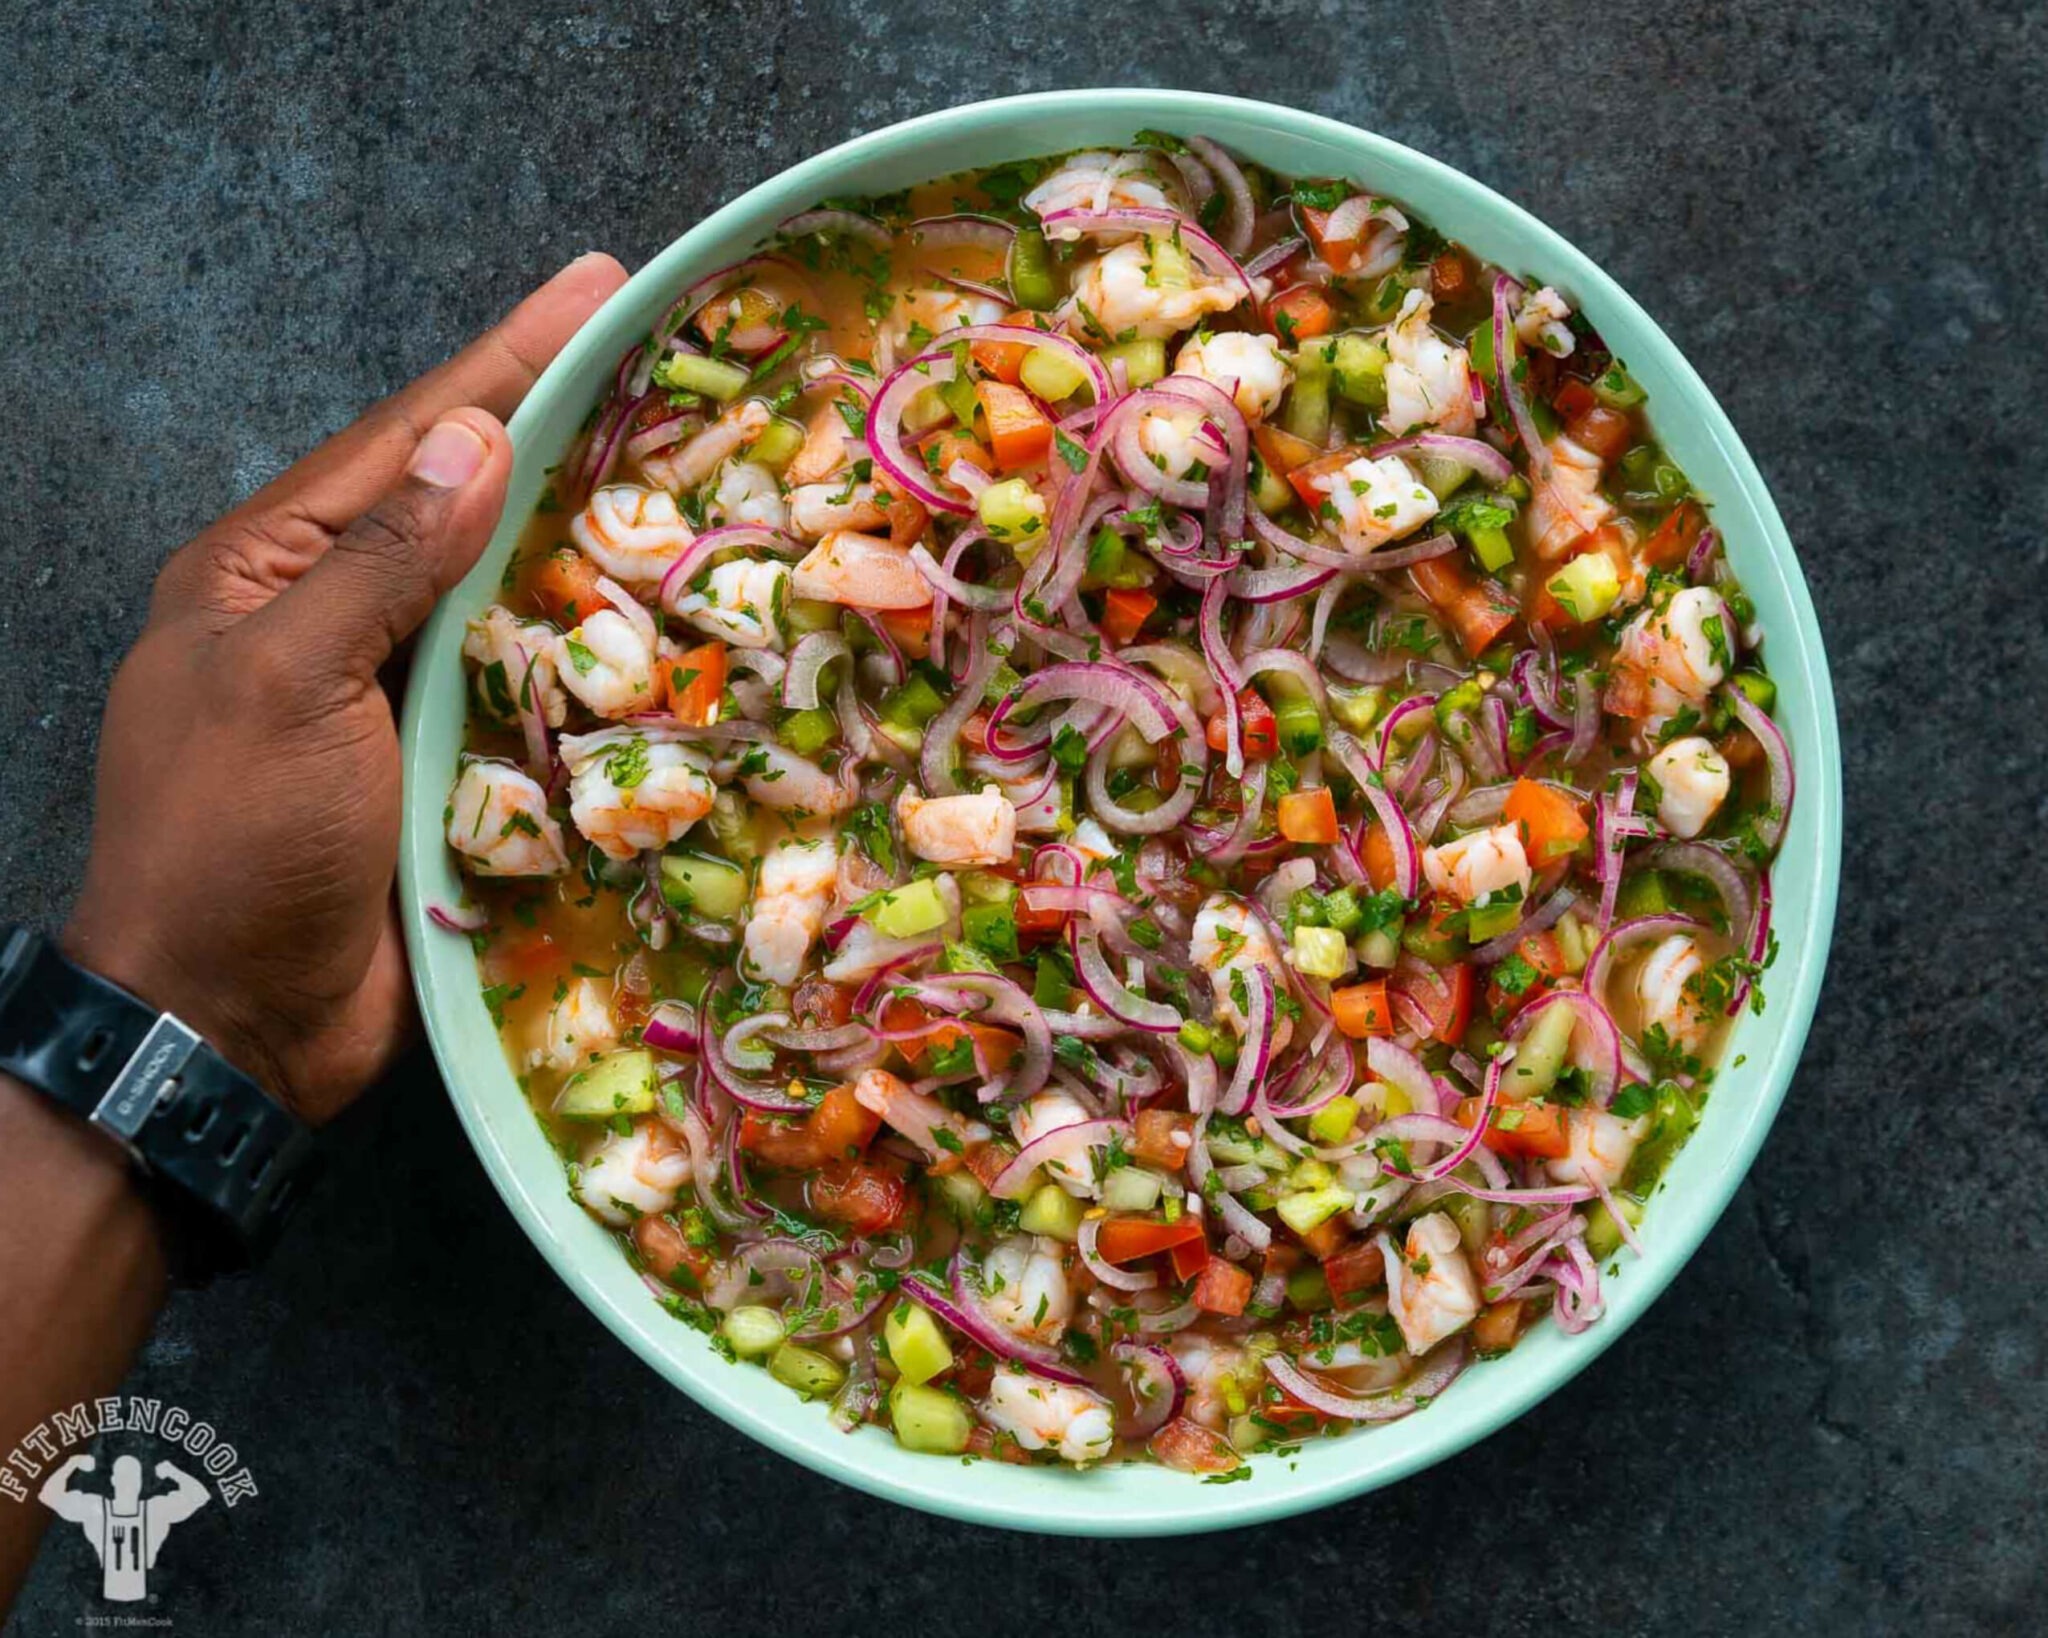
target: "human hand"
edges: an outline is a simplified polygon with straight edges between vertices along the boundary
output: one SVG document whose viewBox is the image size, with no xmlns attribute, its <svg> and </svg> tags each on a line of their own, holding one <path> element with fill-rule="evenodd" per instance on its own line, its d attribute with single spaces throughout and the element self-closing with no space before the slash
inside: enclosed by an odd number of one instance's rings
<svg viewBox="0 0 2048 1638">
<path fill-rule="evenodd" d="M 388 1067 L 406 1037 L 412 1003 L 392 893 L 402 804 L 396 723 L 378 671 L 475 560 L 499 518 L 512 458 L 502 422 L 549 360 L 626 277 L 616 260 L 594 253 L 570 265 L 462 353 L 347 428 L 174 555 L 158 577 L 147 624 L 113 681 L 101 735 L 93 842 L 82 893 L 61 941 L 75 960 L 185 1020 L 310 1122 L 334 1115 Z"/>
</svg>

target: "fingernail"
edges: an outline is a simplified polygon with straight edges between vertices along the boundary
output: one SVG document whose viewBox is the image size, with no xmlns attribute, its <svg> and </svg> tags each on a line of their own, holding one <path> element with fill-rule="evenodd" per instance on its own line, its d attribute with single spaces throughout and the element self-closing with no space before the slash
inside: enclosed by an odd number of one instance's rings
<svg viewBox="0 0 2048 1638">
<path fill-rule="evenodd" d="M 470 426 L 450 418 L 434 425 L 421 441 L 408 468 L 412 476 L 430 485 L 445 489 L 459 488 L 470 480 L 480 468 L 488 454 L 488 445 Z"/>
</svg>

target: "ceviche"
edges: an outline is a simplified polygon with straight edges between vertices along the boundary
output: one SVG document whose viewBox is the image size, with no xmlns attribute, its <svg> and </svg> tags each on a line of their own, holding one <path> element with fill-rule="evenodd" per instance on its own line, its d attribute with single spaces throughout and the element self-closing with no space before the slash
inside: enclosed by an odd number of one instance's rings
<svg viewBox="0 0 2048 1638">
<path fill-rule="evenodd" d="M 1073 1465 L 1146 1457 L 1217 1480 L 1249 1475 L 1248 1454 L 1408 1414 L 1541 1323 L 1582 1331 L 1707 1099 L 1724 1035 L 1772 958 L 1769 871 L 1794 791 L 1750 603 L 1727 568 L 1705 505 L 1659 446 L 1637 382 L 1560 290 L 1490 265 L 1356 182 L 1271 175 L 1204 140 L 1140 133 L 1131 147 L 1002 166 L 795 216 L 759 253 L 692 286 L 623 359 L 466 646 L 474 710 L 445 818 L 469 888 L 436 918 L 471 938 L 507 1052 L 584 1208 L 613 1231 L 661 1301 L 725 1352 L 920 1452 Z"/>
</svg>

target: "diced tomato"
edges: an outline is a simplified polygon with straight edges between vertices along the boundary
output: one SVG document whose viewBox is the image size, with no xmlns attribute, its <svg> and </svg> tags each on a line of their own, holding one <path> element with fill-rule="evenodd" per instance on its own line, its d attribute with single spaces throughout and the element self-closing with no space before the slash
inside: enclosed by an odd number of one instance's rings
<svg viewBox="0 0 2048 1638">
<path fill-rule="evenodd" d="M 1561 1158 L 1569 1154 L 1569 1136 L 1563 1112 L 1546 1103 L 1533 1101 L 1497 1108 L 1482 1137 L 1484 1145 L 1495 1153 L 1518 1157 Z M 1476 1125 L 1483 1099 L 1475 1096 L 1461 1099 L 1457 1112 L 1458 1122 L 1469 1129 Z"/>
<path fill-rule="evenodd" d="M 1276 294 L 1268 303 L 1269 321 L 1284 344 L 1323 336 L 1336 326 L 1336 310 L 1325 294 L 1313 285 L 1298 285 Z"/>
<path fill-rule="evenodd" d="M 1324 452 L 1321 446 L 1268 422 L 1260 421 L 1252 429 L 1253 442 L 1266 466 L 1279 476 L 1287 477 L 1297 468 L 1321 458 Z"/>
<path fill-rule="evenodd" d="M 999 381 L 985 380 L 977 384 L 977 396 L 988 430 L 991 447 L 998 466 L 1005 471 L 1014 471 L 1042 462 L 1052 442 L 1053 425 L 1026 390 Z"/>
<path fill-rule="evenodd" d="M 1359 1039 L 1370 1037 L 1392 1037 L 1394 1024 L 1385 981 L 1381 979 L 1333 990 L 1330 997 L 1331 1009 L 1338 1029 L 1348 1037 Z"/>
<path fill-rule="evenodd" d="M 1561 420 L 1570 421 L 1595 407 L 1598 402 L 1589 384 L 1578 377 L 1567 377 L 1560 381 L 1551 399 L 1552 406 Z"/>
<path fill-rule="evenodd" d="M 634 1225 L 631 1238 L 643 1264 L 656 1279 L 672 1284 L 684 1283 L 700 1287 L 710 1270 L 713 1259 L 708 1251 L 691 1244 L 683 1230 L 672 1216 L 643 1216 Z M 676 1277 L 679 1272 L 685 1276 L 685 1282 L 678 1282 Z"/>
<path fill-rule="evenodd" d="M 1454 250 L 1445 250 L 1429 265 L 1433 299 L 1440 302 L 1458 300 L 1471 286 L 1471 273 L 1462 256 Z"/>
<path fill-rule="evenodd" d="M 881 624 L 898 646 L 911 658 L 928 657 L 933 617 L 932 605 L 928 604 L 916 608 L 876 611 Z"/>
<path fill-rule="evenodd" d="M 1015 1150 L 993 1141 L 971 1144 L 964 1155 L 965 1168 L 986 1189 L 993 1190 L 997 1180 L 1015 1157 Z"/>
<path fill-rule="evenodd" d="M 1482 1355 L 1494 1355 L 1507 1352 L 1514 1346 L 1519 1334 L 1525 1309 L 1524 1299 L 1513 1297 L 1484 1308 L 1472 1324 L 1472 1335 L 1475 1346 Z"/>
<path fill-rule="evenodd" d="M 589 614 L 606 605 L 596 583 L 603 577 L 596 564 L 574 547 L 560 546 L 550 553 L 532 582 L 532 594 L 542 614 L 565 630 L 573 629 Z"/>
<path fill-rule="evenodd" d="M 1537 870 L 1575 853 L 1586 840 L 1590 832 L 1573 799 L 1537 781 L 1524 777 L 1517 779 L 1506 800 L 1503 811 L 1506 822 L 1517 827 L 1529 861 Z"/>
<path fill-rule="evenodd" d="M 856 1234 L 879 1233 L 894 1226 L 902 1218 L 908 1201 L 908 1188 L 900 1172 L 861 1161 L 837 1160 L 826 1163 L 810 1177 L 805 1188 L 811 1212 L 828 1220 L 844 1224 Z"/>
<path fill-rule="evenodd" d="M 1347 1299 L 1356 1299 L 1384 1284 L 1384 1257 L 1375 1240 L 1359 1240 L 1323 1260 L 1322 1267 L 1334 1304 L 1339 1307 L 1347 1306 Z"/>
<path fill-rule="evenodd" d="M 688 726 L 701 726 L 711 721 L 721 702 L 727 679 L 727 648 L 722 642 L 713 641 L 690 648 L 663 666 L 663 682 L 670 713 L 678 723 Z"/>
<path fill-rule="evenodd" d="M 1028 344 L 997 341 L 978 340 L 970 343 L 970 356 L 982 372 L 1005 384 L 1014 385 L 1019 381 L 1024 362 L 1033 348 Z M 1000 322 L 1006 325 L 1038 328 L 1037 315 L 1024 309 L 1007 314 Z"/>
<path fill-rule="evenodd" d="M 1209 1263 L 1211 1254 L 1207 1239 L 1203 1237 L 1184 1240 L 1170 1248 L 1167 1253 L 1170 1266 L 1176 1280 L 1185 1281 L 1198 1275 Z"/>
<path fill-rule="evenodd" d="M 1315 787 L 1311 789 L 1292 791 L 1281 797 L 1277 805 L 1277 823 L 1280 834 L 1288 841 L 1316 845 L 1326 845 L 1336 842 L 1339 834 L 1334 799 L 1328 787 Z"/>
<path fill-rule="evenodd" d="M 1256 690 L 1248 686 L 1236 696 L 1240 719 L 1240 740 L 1244 756 L 1249 760 L 1268 760 L 1276 753 L 1278 746 L 1275 718 L 1270 707 Z M 1220 711 L 1207 719 L 1204 738 L 1212 751 L 1222 753 L 1227 749 L 1227 729 L 1223 715 Z"/>
<path fill-rule="evenodd" d="M 1143 1109 L 1136 1114 L 1131 1152 L 1133 1157 L 1147 1166 L 1166 1171 L 1177 1171 L 1184 1165 L 1190 1150 L 1194 1117 L 1188 1114 L 1156 1109 Z"/>
<path fill-rule="evenodd" d="M 1242 1465 L 1242 1458 L 1222 1435 L 1184 1417 L 1176 1417 L 1152 1435 L 1147 1446 L 1149 1452 L 1163 1465 L 1181 1472 L 1211 1474 L 1231 1471 Z"/>
<path fill-rule="evenodd" d="M 1434 970 L 1444 986 L 1442 994 L 1425 982 L 1414 983 L 1404 991 L 1428 1016 L 1432 1025 L 1430 1038 L 1453 1046 L 1461 1041 L 1470 1022 L 1474 991 L 1472 968 L 1469 963 L 1461 962 Z M 1453 912 L 1442 908 L 1431 915 L 1433 922 Z"/>
<path fill-rule="evenodd" d="M 857 1101 L 849 1084 L 829 1090 L 821 1101 L 804 1119 L 772 1115 L 749 1109 L 742 1113 L 739 1147 L 772 1166 L 804 1171 L 831 1160 L 850 1158 L 863 1151 L 879 1129 L 880 1117 Z"/>
<path fill-rule="evenodd" d="M 1323 1260 L 1338 1254 L 1349 1241 L 1349 1236 L 1340 1217 L 1332 1217 L 1305 1231 L 1297 1231 L 1297 1236 L 1312 1256 Z"/>
<path fill-rule="evenodd" d="M 1498 1019 L 1504 1020 L 1547 993 L 1549 981 L 1564 974 L 1565 965 L 1561 949 L 1554 934 L 1546 930 L 1525 936 L 1516 944 L 1516 953 L 1537 973 L 1537 980 L 1518 993 L 1511 993 L 1502 988 L 1498 980 L 1499 967 L 1494 969 L 1495 976 L 1488 982 L 1487 1001 L 1489 1011 Z"/>
<path fill-rule="evenodd" d="M 1248 1272 L 1219 1257 L 1207 1262 L 1196 1282 L 1192 1300 L 1201 1311 L 1231 1317 L 1242 1315 L 1254 1288 L 1253 1278 Z"/>
<path fill-rule="evenodd" d="M 1384 826 L 1375 820 L 1366 827 L 1360 850 L 1361 858 L 1370 884 L 1375 891 L 1385 891 L 1393 885 L 1396 873 L 1396 862 L 1392 841 Z"/>
<path fill-rule="evenodd" d="M 1565 434 L 1606 463 L 1612 463 L 1628 448 L 1633 436 L 1630 418 L 1620 411 L 1596 404 L 1566 419 Z"/>
<path fill-rule="evenodd" d="M 1201 1222 L 1189 1214 L 1172 1223 L 1140 1216 L 1112 1216 L 1103 1220 L 1097 1234 L 1097 1253 L 1106 1262 L 1119 1265 L 1144 1258 L 1189 1243 L 1207 1243 Z"/>
<path fill-rule="evenodd" d="M 1686 499 L 1673 508 L 1640 547 L 1640 558 L 1645 567 L 1671 569 L 1683 563 L 1697 543 L 1706 521 L 1704 510 L 1694 500 Z"/>
<path fill-rule="evenodd" d="M 791 1015 L 799 1027 L 830 1028 L 843 1025 L 851 1019 L 854 990 L 852 986 L 836 984 L 824 979 L 813 977 L 800 982 L 792 995 Z"/>
<path fill-rule="evenodd" d="M 1514 621 L 1518 611 L 1508 594 L 1490 581 L 1473 582 L 1456 564 L 1454 553 L 1413 565 L 1409 572 L 1420 593 L 1451 623 L 1468 655 L 1476 657 L 1487 649 Z"/>
<path fill-rule="evenodd" d="M 1047 938 L 1058 935 L 1065 927 L 1069 917 L 1069 911 L 1056 908 L 1031 906 L 1021 892 L 1013 906 L 1013 917 L 1021 940 L 1034 937 Z"/>
<path fill-rule="evenodd" d="M 997 467 L 995 457 L 967 428 L 949 427 L 936 433 L 919 448 L 918 453 L 931 473 L 942 475 L 957 461 L 964 461 L 986 473 L 993 474 Z"/>
<path fill-rule="evenodd" d="M 1318 485 L 1316 480 L 1324 478 L 1359 458 L 1364 452 L 1359 446 L 1345 446 L 1295 466 L 1286 473 L 1287 479 L 1312 515 L 1329 498 L 1327 485 Z"/>
<path fill-rule="evenodd" d="M 1009 1066 L 1021 1050 L 1021 1038 L 1015 1031 L 971 1021 L 935 1020 L 921 1004 L 902 996 L 886 1001 L 881 1016 L 881 1028 L 890 1031 L 921 1029 L 922 1034 L 893 1042 L 912 1067 L 920 1065 L 934 1046 L 942 1051 L 971 1036 L 993 1074 Z"/>
<path fill-rule="evenodd" d="M 1158 598 L 1150 592 L 1142 589 L 1113 588 L 1105 593 L 1102 631 L 1118 646 L 1129 644 L 1136 638 L 1145 621 L 1158 606 Z"/>
</svg>

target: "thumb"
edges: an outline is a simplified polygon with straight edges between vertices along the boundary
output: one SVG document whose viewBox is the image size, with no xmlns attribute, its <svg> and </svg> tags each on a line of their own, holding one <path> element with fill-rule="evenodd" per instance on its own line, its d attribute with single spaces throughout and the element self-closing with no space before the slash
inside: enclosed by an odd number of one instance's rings
<svg viewBox="0 0 2048 1638">
<path fill-rule="evenodd" d="M 436 421 L 419 440 L 401 478 L 377 503 L 348 527 L 305 575 L 250 622 L 321 675 L 370 681 L 395 648 L 422 623 L 436 602 L 476 561 L 501 514 L 513 456 L 509 437 L 495 416 L 474 407 L 453 410 Z"/>
</svg>

